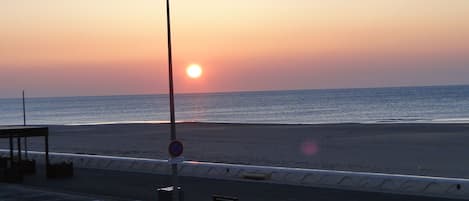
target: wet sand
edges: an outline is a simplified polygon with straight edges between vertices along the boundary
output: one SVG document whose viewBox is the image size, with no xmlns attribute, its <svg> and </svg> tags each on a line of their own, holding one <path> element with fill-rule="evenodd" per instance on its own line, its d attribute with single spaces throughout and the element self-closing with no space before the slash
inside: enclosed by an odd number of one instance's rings
<svg viewBox="0 0 469 201">
<path fill-rule="evenodd" d="M 282 125 L 190 123 L 182 123 L 177 125 L 178 138 L 185 143 L 184 157 L 189 160 L 275 166 L 377 172 L 422 175 L 469 178 L 469 160 L 467 160 L 469 152 L 469 124 L 335 124 L 313 125 Z M 60 126 L 50 126 L 50 151 L 57 152 L 81 153 L 167 159 L 167 145 L 169 141 L 169 124 L 115 124 L 113 125 Z M 43 141 L 38 139 L 29 139 L 29 147 L 33 150 L 42 151 Z M 0 148 L 7 148 L 7 141 L 0 141 Z"/>
</svg>

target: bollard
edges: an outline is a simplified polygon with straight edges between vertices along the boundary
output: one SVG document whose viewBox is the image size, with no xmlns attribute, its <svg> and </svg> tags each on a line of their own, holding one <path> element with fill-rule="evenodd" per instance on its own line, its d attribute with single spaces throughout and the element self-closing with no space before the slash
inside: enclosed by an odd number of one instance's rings
<svg viewBox="0 0 469 201">
<path fill-rule="evenodd" d="M 158 195 L 158 201 L 173 201 L 172 196 L 173 198 L 173 190 L 174 190 L 173 186 L 171 186 L 169 187 L 161 188 L 157 189 Z M 177 189 L 179 193 L 179 201 L 184 201 L 184 193 L 180 186 Z"/>
</svg>

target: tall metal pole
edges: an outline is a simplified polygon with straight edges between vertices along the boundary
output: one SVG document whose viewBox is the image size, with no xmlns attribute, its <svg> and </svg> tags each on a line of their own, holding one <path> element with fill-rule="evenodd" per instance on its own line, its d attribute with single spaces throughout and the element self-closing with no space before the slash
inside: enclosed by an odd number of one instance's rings
<svg viewBox="0 0 469 201">
<path fill-rule="evenodd" d="M 170 4 L 169 0 L 166 0 L 167 27 L 168 52 L 168 61 L 169 83 L 169 87 L 170 109 L 170 117 L 171 131 L 171 135 L 170 140 L 173 141 L 177 139 L 176 136 L 176 129 L 175 114 L 174 91 L 173 76 L 172 53 L 171 29 L 170 20 Z M 178 169 L 177 164 L 173 164 L 171 165 L 172 173 L 173 197 L 173 201 L 179 201 L 178 178 Z"/>
</svg>

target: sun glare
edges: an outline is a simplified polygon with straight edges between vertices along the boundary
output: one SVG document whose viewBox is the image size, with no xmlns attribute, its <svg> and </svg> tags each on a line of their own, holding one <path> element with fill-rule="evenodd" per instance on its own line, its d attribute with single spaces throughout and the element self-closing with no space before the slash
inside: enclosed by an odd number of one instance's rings
<svg viewBox="0 0 469 201">
<path fill-rule="evenodd" d="M 191 78 L 196 79 L 194 78 L 199 78 L 202 74 L 202 70 L 201 66 L 196 64 L 191 64 L 193 65 L 188 66 L 186 70 L 187 75 Z"/>
</svg>

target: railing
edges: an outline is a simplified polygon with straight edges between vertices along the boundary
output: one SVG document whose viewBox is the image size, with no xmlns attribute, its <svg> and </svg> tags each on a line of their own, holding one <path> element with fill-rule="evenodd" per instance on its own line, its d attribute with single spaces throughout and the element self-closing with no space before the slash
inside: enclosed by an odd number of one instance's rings
<svg viewBox="0 0 469 201">
<path fill-rule="evenodd" d="M 376 173 L 343 171 L 276 167 L 230 164 L 190 161 L 185 161 L 179 167 L 179 172 L 181 176 L 186 176 L 221 179 L 250 181 L 283 184 L 302 186 L 316 187 L 340 189 L 373 192 L 379 192 L 410 195 L 459 199 L 469 199 L 469 179 L 420 176 Z M 143 173 L 170 175 L 171 171 L 170 166 L 167 160 L 109 156 L 60 153 L 50 153 L 50 159 L 52 162 L 59 161 L 73 161 L 75 168 L 83 168 L 113 170 Z M 43 162 L 43 152 L 29 151 L 30 159 L 34 159 L 39 163 Z M 8 150 L 0 150 L 0 155 L 7 156 Z"/>
</svg>

